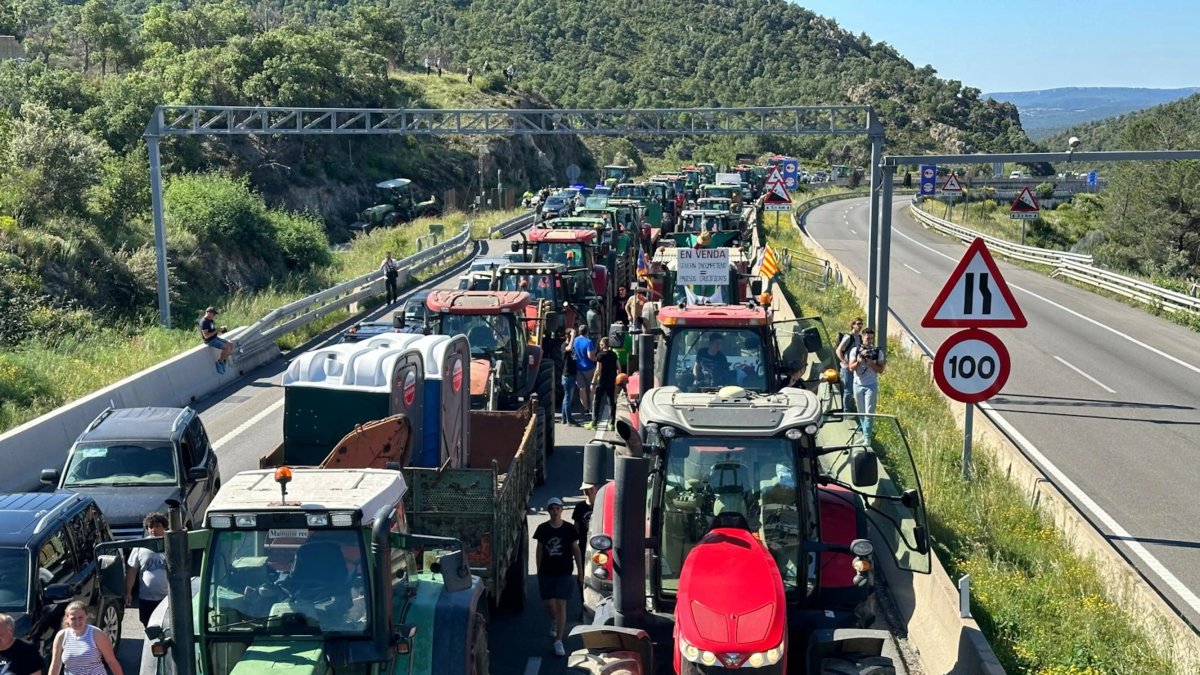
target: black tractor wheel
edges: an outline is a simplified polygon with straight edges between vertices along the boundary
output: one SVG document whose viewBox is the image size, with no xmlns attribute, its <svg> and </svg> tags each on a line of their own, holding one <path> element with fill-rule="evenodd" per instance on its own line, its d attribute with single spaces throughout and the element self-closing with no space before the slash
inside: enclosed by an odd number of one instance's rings
<svg viewBox="0 0 1200 675">
<path fill-rule="evenodd" d="M 545 455 L 548 459 L 554 453 L 555 433 L 555 401 L 554 382 L 556 378 L 556 371 L 553 361 L 548 358 L 543 357 L 540 363 L 535 382 L 534 390 L 538 397 L 542 413 L 547 421 L 544 428 Z"/>
<path fill-rule="evenodd" d="M 528 549 L 528 522 L 526 518 L 522 524 L 515 546 L 516 552 L 512 562 L 505 572 L 505 584 L 497 603 L 499 609 L 516 613 L 523 611 L 526 603 L 526 586 L 529 556 Z"/>
<path fill-rule="evenodd" d="M 827 658 L 821 661 L 820 675 L 896 675 L 896 670 L 891 659 L 883 656 L 857 656 L 853 654 L 848 654 Z"/>
</svg>

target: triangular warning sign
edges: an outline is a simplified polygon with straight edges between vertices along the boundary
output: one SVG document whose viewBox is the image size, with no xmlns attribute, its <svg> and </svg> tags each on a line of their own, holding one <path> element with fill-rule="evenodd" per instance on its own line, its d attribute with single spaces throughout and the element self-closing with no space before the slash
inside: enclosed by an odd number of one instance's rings
<svg viewBox="0 0 1200 675">
<path fill-rule="evenodd" d="M 784 180 L 779 166 L 773 166 L 764 183 L 768 185 L 775 183 L 783 184 Z"/>
<path fill-rule="evenodd" d="M 1025 186 L 1015 199 L 1010 209 L 1011 212 L 1032 213 L 1041 211 L 1039 205 L 1029 187 Z"/>
<path fill-rule="evenodd" d="M 922 327 L 938 328 L 943 327 L 974 328 L 1022 328 L 1027 326 L 1027 321 L 996 265 L 982 238 L 976 238 L 971 244 L 921 322 Z"/>
<path fill-rule="evenodd" d="M 956 175 L 950 174 L 944 185 L 940 188 L 945 192 L 962 192 L 963 188 L 962 188 Z"/>
<path fill-rule="evenodd" d="M 767 186 L 767 190 L 764 197 L 764 203 L 769 204 L 791 204 L 791 199 L 790 195 L 782 183 L 772 183 Z"/>
</svg>

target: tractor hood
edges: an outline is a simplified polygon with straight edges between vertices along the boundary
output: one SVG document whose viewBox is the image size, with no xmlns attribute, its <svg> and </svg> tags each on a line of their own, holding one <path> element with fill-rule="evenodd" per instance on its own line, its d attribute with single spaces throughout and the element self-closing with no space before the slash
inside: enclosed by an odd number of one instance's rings
<svg viewBox="0 0 1200 675">
<path fill-rule="evenodd" d="M 229 675 L 319 675 L 325 671 L 324 646 L 322 642 L 281 640 L 261 640 L 253 643 L 244 653 L 232 670 Z"/>
<path fill-rule="evenodd" d="M 786 610 L 783 583 L 776 563 L 765 547 L 747 530 L 733 527 L 713 529 L 691 551 L 684 562 L 679 582 L 675 615 L 677 637 L 700 650 L 719 654 L 764 652 L 781 645 L 786 629 Z"/>
</svg>

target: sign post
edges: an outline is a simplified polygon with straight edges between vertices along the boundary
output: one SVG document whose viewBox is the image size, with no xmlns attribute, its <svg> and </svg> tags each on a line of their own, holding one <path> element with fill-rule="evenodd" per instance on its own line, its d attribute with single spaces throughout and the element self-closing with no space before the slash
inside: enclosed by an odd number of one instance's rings
<svg viewBox="0 0 1200 675">
<path fill-rule="evenodd" d="M 1025 221 L 1035 219 L 1039 217 L 1040 207 L 1036 199 L 1030 190 L 1028 186 L 1024 186 L 1017 196 L 1010 208 L 1010 219 L 1019 219 L 1022 221 L 1021 232 L 1021 245 L 1025 245 L 1025 234 L 1026 230 Z"/>
<path fill-rule="evenodd" d="M 936 192 L 937 182 L 936 184 L 937 170 L 936 165 L 920 165 L 919 195 L 924 196 L 933 196 Z"/>
<path fill-rule="evenodd" d="M 1028 323 L 982 239 L 974 239 L 921 322 L 922 327 L 943 327 L 966 328 L 946 339 L 936 353 L 934 361 L 934 380 L 948 397 L 966 404 L 962 461 L 963 480 L 970 480 L 974 404 L 987 400 L 1000 391 L 1009 376 L 1011 361 L 1007 349 L 998 337 L 982 329 L 1007 327 L 1024 328 Z"/>
<path fill-rule="evenodd" d="M 790 211 L 792 207 L 791 196 L 786 186 L 784 177 L 777 165 L 772 170 L 767 179 L 765 186 L 765 194 L 763 200 L 763 210 L 767 212 L 775 212 L 774 230 L 778 231 L 779 225 L 780 212 Z"/>
</svg>

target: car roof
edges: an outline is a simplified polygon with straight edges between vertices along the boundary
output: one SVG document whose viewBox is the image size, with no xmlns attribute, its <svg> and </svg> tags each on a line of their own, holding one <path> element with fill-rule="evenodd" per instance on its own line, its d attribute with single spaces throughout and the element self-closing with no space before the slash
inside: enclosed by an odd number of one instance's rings
<svg viewBox="0 0 1200 675">
<path fill-rule="evenodd" d="M 163 439 L 172 437 L 178 420 L 185 415 L 187 408 L 147 407 L 137 408 L 116 408 L 103 414 L 103 419 L 81 435 L 79 441 L 92 442 L 145 439 Z"/>
<path fill-rule="evenodd" d="M 0 496 L 0 546 L 23 546 L 35 536 L 46 530 L 50 522 L 62 515 L 73 512 L 75 505 L 84 505 L 92 499 L 84 495 L 63 491 L 38 493 L 19 493 Z"/>
</svg>

